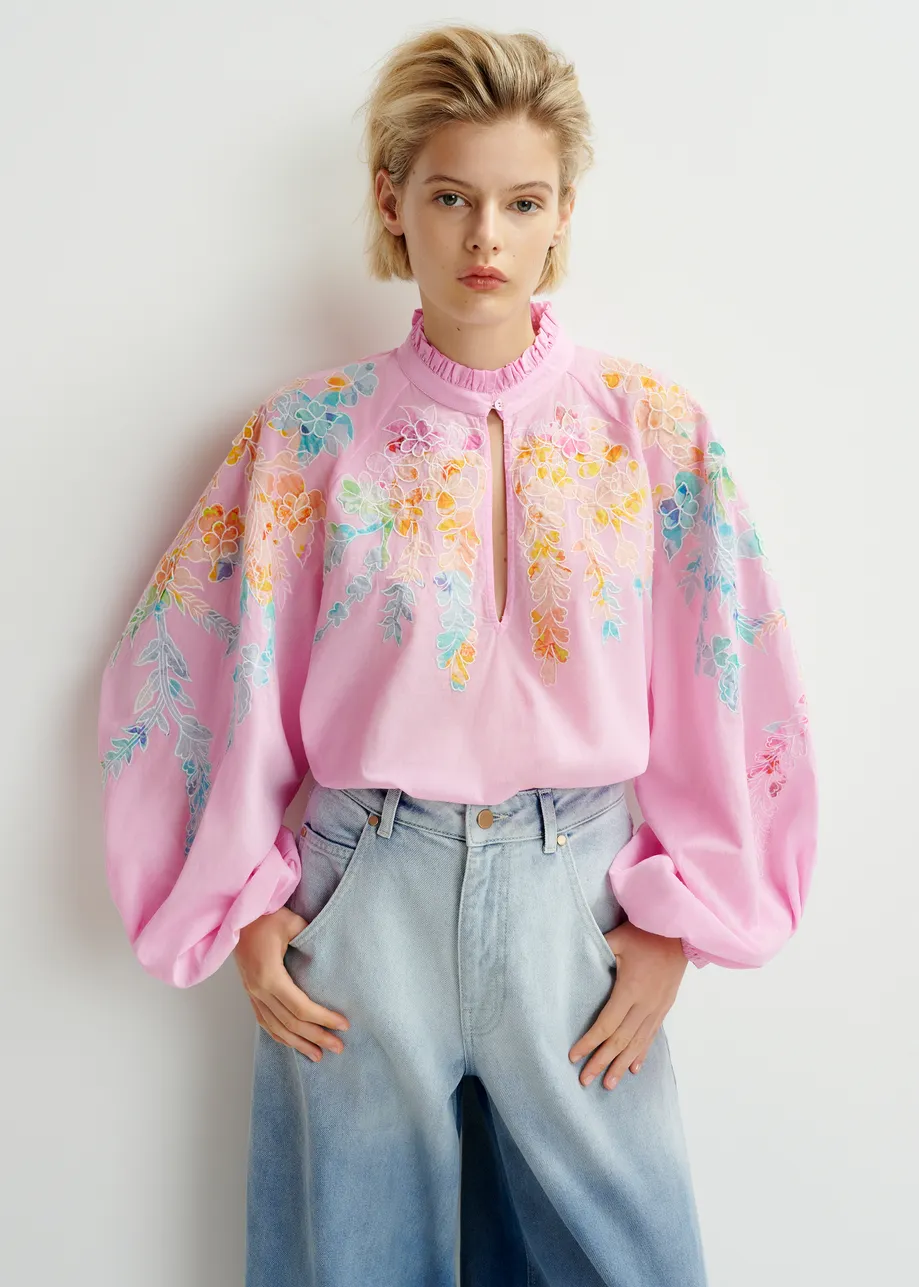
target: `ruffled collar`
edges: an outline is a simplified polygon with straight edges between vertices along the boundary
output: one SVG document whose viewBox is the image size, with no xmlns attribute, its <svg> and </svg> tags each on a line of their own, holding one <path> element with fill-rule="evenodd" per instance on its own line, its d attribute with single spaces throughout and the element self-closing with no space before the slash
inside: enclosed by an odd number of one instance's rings
<svg viewBox="0 0 919 1287">
<path fill-rule="evenodd" d="M 466 366 L 447 357 L 428 340 L 423 331 L 423 309 L 414 309 L 410 333 L 396 351 L 396 355 L 407 376 L 430 396 L 452 407 L 482 413 L 494 405 L 514 407 L 535 396 L 570 360 L 573 346 L 554 314 L 551 300 L 530 299 L 531 315 L 535 336 L 533 343 L 517 358 L 503 367 L 490 370 Z"/>
</svg>

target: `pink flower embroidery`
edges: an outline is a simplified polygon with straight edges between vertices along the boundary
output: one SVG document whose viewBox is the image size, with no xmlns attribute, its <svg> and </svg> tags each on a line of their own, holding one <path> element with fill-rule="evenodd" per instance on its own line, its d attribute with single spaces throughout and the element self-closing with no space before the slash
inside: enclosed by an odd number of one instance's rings
<svg viewBox="0 0 919 1287">
<path fill-rule="evenodd" d="M 388 432 L 396 436 L 389 445 L 389 449 L 417 456 L 436 451 L 445 444 L 444 436 L 436 424 L 436 409 L 432 406 L 413 414 L 410 410 L 409 418 L 393 421 L 387 427 Z"/>
<path fill-rule="evenodd" d="M 556 404 L 555 417 L 557 425 L 557 443 L 562 454 L 567 460 L 579 454 L 587 454 L 590 449 L 590 437 L 587 428 L 581 424 L 577 409 L 565 407 L 561 404 Z"/>
</svg>

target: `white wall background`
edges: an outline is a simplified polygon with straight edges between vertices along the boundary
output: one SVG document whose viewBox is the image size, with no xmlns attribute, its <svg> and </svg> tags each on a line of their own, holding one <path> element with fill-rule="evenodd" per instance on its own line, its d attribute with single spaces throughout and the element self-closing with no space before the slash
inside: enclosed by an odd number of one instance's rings
<svg viewBox="0 0 919 1287">
<path fill-rule="evenodd" d="M 101 667 L 148 574 L 249 408 L 285 380 L 401 341 L 418 298 L 414 285 L 370 285 L 363 264 L 358 107 L 378 58 L 421 25 L 457 19 L 539 31 L 575 59 L 595 122 L 598 164 L 580 187 L 571 278 L 555 297 L 558 314 L 577 339 L 663 366 L 690 387 L 722 430 L 779 576 L 808 686 L 822 779 L 822 852 L 801 933 L 763 971 L 689 970 L 669 1027 L 713 1287 L 906 1282 L 914 1271 L 917 1123 L 917 616 L 915 11 L 904 2 L 643 3 L 473 3 L 439 12 L 421 4 L 324 6 L 273 0 L 121 0 L 5 2 L 2 6 L 2 504 L 4 709 L 2 963 L 4 1018 L 0 1279 L 18 1287 L 84 1282 L 99 1287 L 220 1287 L 243 1282 L 245 1156 L 254 1019 L 231 962 L 199 988 L 180 992 L 148 978 L 133 959 L 103 882 L 95 737 L 96 693 Z"/>
</svg>

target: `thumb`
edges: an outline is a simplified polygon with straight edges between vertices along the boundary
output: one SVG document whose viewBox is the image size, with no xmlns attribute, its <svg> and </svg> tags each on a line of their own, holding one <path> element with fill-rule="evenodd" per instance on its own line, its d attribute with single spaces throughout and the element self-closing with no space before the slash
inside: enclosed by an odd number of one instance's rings
<svg viewBox="0 0 919 1287">
<path fill-rule="evenodd" d="M 289 909 L 290 913 L 286 934 L 288 943 L 298 935 L 310 922 L 298 914 Z"/>
<path fill-rule="evenodd" d="M 604 934 L 604 938 L 618 960 L 620 954 L 626 946 L 626 934 L 623 928 L 625 922 L 612 930 Z"/>
</svg>

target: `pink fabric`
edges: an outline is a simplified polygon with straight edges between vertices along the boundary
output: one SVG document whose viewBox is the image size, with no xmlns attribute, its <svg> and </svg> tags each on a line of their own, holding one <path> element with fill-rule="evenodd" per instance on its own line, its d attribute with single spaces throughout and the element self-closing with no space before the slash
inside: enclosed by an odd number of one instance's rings
<svg viewBox="0 0 919 1287">
<path fill-rule="evenodd" d="M 102 676 L 99 722 L 107 874 L 112 895 L 143 968 L 175 986 L 190 986 L 211 974 L 230 954 L 244 925 L 284 904 L 299 880 L 299 853 L 282 817 L 309 767 L 317 781 L 332 787 L 397 786 L 418 797 L 493 805 L 528 786 L 583 787 L 632 779 L 645 820 L 611 864 L 611 886 L 633 925 L 680 939 L 693 963 L 756 968 L 774 956 L 799 924 L 816 855 L 817 785 L 803 684 L 774 576 L 719 437 L 688 390 L 645 365 L 573 343 L 547 301 L 533 300 L 534 344 L 500 370 L 476 370 L 452 362 L 426 340 L 420 308 L 400 346 L 286 384 L 253 411 L 146 586 Z M 494 406 L 504 419 L 508 552 L 507 607 L 497 619 L 491 550 L 492 472 L 486 417 Z"/>
</svg>

